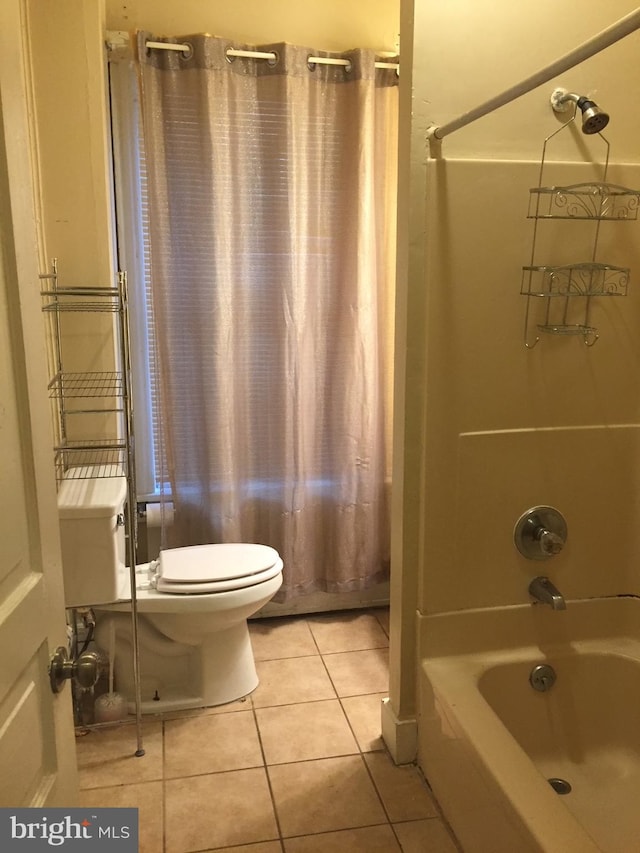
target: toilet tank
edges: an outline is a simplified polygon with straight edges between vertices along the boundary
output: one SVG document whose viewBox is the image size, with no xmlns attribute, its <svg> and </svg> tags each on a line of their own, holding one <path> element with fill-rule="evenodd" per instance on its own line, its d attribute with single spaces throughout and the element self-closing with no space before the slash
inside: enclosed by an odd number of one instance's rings
<svg viewBox="0 0 640 853">
<path fill-rule="evenodd" d="M 60 524 L 65 601 L 67 607 L 99 604 L 113 602 L 119 598 L 120 586 L 125 575 L 125 543 L 124 512 L 127 490 L 126 477 L 99 478 L 95 477 L 74 478 L 70 476 L 62 480 L 58 494 L 58 507 Z"/>
</svg>

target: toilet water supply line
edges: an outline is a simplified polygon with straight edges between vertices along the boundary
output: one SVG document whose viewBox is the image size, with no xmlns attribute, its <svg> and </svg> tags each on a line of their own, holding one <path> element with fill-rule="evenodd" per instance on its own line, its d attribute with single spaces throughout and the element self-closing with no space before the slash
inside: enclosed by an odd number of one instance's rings
<svg viewBox="0 0 640 853">
<path fill-rule="evenodd" d="M 575 66 L 640 28 L 640 7 L 567 54 L 516 85 L 506 90 L 470 111 L 441 126 L 431 126 L 427 131 L 427 139 L 431 144 L 438 143 L 446 136 L 505 105 L 555 77 L 559 74 Z"/>
</svg>

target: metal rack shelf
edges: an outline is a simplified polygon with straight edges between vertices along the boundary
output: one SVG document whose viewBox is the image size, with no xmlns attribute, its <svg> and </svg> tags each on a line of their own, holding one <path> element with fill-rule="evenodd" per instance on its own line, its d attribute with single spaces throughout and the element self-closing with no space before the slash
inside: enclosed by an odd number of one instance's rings
<svg viewBox="0 0 640 853">
<path fill-rule="evenodd" d="M 596 263 L 579 263 L 557 266 L 547 265 L 527 266 L 523 267 L 521 294 L 541 298 L 584 296 L 626 296 L 630 273 L 628 268 Z"/>
<path fill-rule="evenodd" d="M 57 288 L 54 284 L 54 288 L 41 290 L 43 301 L 42 310 L 46 312 L 116 312 L 122 309 L 119 288 Z M 56 281 L 52 276 L 47 275 L 40 278 Z"/>
<path fill-rule="evenodd" d="M 579 324 L 538 324 L 537 328 L 541 332 L 548 334 L 569 336 L 574 335 L 582 336 L 584 340 L 594 342 L 599 336 L 597 328 Z"/>
<path fill-rule="evenodd" d="M 54 460 L 58 489 L 63 481 L 125 477 L 127 486 L 126 504 L 124 510 L 126 529 L 126 560 L 129 567 L 131 590 L 132 637 L 137 741 L 136 755 L 143 755 L 137 607 L 136 591 L 137 517 L 132 403 L 131 398 L 131 369 L 126 272 L 118 272 L 117 287 L 83 287 L 65 288 L 59 286 L 57 262 L 54 258 L 51 272 L 40 276 L 41 282 L 47 284 L 41 289 L 42 309 L 48 322 L 48 340 L 52 377 L 48 386 L 50 398 L 55 402 L 54 428 L 55 432 Z M 112 333 L 114 337 L 117 371 L 65 372 L 63 365 L 63 328 L 60 316 L 67 312 L 94 314 L 109 313 L 114 315 Z M 95 417 L 84 422 L 87 434 L 96 431 L 96 415 L 117 414 L 106 421 L 111 434 L 85 440 L 70 437 L 68 419 L 74 415 L 74 435 L 78 434 L 78 427 L 83 415 Z M 105 401 L 97 407 L 68 406 L 68 400 L 95 399 Z"/>
<path fill-rule="evenodd" d="M 543 181 L 548 143 L 560 133 L 575 123 L 575 109 L 573 117 L 544 140 L 537 187 L 530 189 L 528 216 L 534 223 L 530 264 L 522 267 L 521 294 L 527 297 L 524 325 L 524 345 L 532 349 L 540 339 L 540 334 L 581 337 L 586 346 L 593 346 L 600 335 L 590 320 L 593 297 L 627 296 L 630 273 L 629 268 L 596 261 L 601 222 L 622 222 L 636 220 L 640 201 L 640 191 L 607 182 L 609 158 L 609 143 L 600 132 L 595 133 L 604 147 L 602 162 L 602 180 L 579 183 L 563 186 L 544 186 Z M 595 223 L 589 245 L 591 261 L 563 264 L 538 263 L 536 258 L 539 220 L 589 220 Z"/>
<path fill-rule="evenodd" d="M 122 397 L 124 390 L 122 372 L 117 371 L 111 372 L 98 372 L 76 373 L 58 372 L 51 380 L 48 385 L 50 398 L 107 398 Z"/>
<path fill-rule="evenodd" d="M 127 468 L 127 446 L 125 441 L 114 440 L 110 442 L 106 441 L 88 440 L 83 442 L 71 443 L 54 447 L 56 474 L 56 478 L 59 484 L 62 480 L 75 479 L 85 479 L 108 478 L 126 476 Z"/>
<path fill-rule="evenodd" d="M 629 220 L 636 220 L 640 201 L 640 191 L 622 186 L 600 182 L 591 182 L 555 187 L 538 187 L 530 189 L 530 197 L 528 218 L 547 219 Z"/>
</svg>

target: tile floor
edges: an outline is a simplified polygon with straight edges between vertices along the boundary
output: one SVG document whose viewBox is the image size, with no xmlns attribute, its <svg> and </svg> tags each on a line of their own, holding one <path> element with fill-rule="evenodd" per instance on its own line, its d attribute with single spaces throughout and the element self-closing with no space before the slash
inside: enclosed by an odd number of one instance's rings
<svg viewBox="0 0 640 853">
<path fill-rule="evenodd" d="M 191 853 L 195 851 L 243 853 L 455 853 L 459 849 L 442 820 L 428 788 L 415 766 L 395 767 L 380 737 L 380 703 L 388 687 L 388 611 L 381 609 L 252 621 L 251 636 L 261 685 L 247 698 L 229 705 L 145 719 L 143 731 L 146 755 L 135 758 L 135 730 L 129 725 L 94 730 L 76 739 L 82 805 L 90 807 L 134 806 L 139 808 L 140 853 Z"/>
</svg>

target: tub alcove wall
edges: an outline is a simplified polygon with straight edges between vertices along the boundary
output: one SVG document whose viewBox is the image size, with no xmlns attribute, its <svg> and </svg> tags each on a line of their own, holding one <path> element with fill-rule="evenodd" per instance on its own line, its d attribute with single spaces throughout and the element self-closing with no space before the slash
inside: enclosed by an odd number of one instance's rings
<svg viewBox="0 0 640 853">
<path fill-rule="evenodd" d="M 411 423 L 405 423 L 404 471 L 417 482 L 410 468 L 420 450 L 420 529 L 402 534 L 406 555 L 401 586 L 392 589 L 392 635 L 410 623 L 412 609 L 417 623 L 417 678 L 420 683 L 422 660 L 453 653 L 446 643 L 465 642 L 469 653 L 480 641 L 464 619 L 447 625 L 447 618 L 480 609 L 506 614 L 516 605 L 530 612 L 529 580 L 547 573 L 568 601 L 640 593 L 640 222 L 602 223 L 598 254 L 632 269 L 627 297 L 594 300 L 592 319 L 601 336 L 592 348 L 576 337 L 544 336 L 533 350 L 523 344 L 525 300 L 520 294 L 521 268 L 531 261 L 532 221 L 527 219 L 529 189 L 536 186 L 543 142 L 560 124 L 548 101 L 556 86 L 591 95 L 612 117 L 604 133 L 611 146 L 609 181 L 640 187 L 640 112 L 635 105 L 640 85 L 640 33 L 634 33 L 553 80 L 448 137 L 425 157 L 425 129 L 444 124 L 533 74 L 636 9 L 633 0 L 600 3 L 484 0 L 444 4 L 404 3 L 403 18 L 413 14 L 413 104 L 406 277 L 400 299 L 406 300 L 406 352 L 415 355 L 405 371 L 404 394 L 413 397 Z M 513 548 L 513 526 L 523 511 L 537 504 L 552 504 L 565 515 L 569 533 L 564 552 L 544 563 L 526 560 Z M 593 139 L 576 133 L 558 155 L 564 183 L 591 178 L 590 158 L 601 159 Z M 421 730 L 434 697 L 424 690 L 418 709 L 419 760 L 448 814 L 446 797 L 431 769 Z M 561 229 L 563 249 L 589 261 L 580 222 Z M 414 607 L 406 590 L 415 590 Z"/>
</svg>

